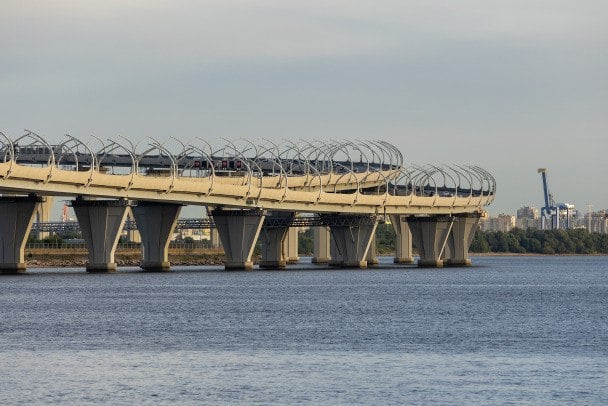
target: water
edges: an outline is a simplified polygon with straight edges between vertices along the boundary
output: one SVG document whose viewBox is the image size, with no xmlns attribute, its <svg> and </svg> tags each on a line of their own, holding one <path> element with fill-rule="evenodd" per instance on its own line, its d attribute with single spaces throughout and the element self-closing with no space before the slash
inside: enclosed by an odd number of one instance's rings
<svg viewBox="0 0 608 406">
<path fill-rule="evenodd" d="M 146 274 L 127 269 L 113 275 L 87 275 L 80 269 L 33 269 L 26 275 L 0 277 L 0 404 L 42 403 L 49 404 L 236 404 L 546 404 L 608 405 L 608 257 L 479 257 L 471 268 L 434 270 L 393 268 L 388 257 L 378 270 L 325 270 L 306 263 L 288 271 L 222 273 L 217 267 L 179 268 L 169 274 Z"/>
</svg>

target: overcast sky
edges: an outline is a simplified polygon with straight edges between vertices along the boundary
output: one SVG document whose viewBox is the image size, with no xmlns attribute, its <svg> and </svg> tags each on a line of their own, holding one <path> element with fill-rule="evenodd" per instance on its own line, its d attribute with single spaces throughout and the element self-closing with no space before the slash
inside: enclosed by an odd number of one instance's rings
<svg viewBox="0 0 608 406">
<path fill-rule="evenodd" d="M 514 212 L 520 205 L 542 205 L 541 181 L 536 168 L 549 167 L 551 188 L 559 201 L 568 201 L 585 211 L 589 202 L 597 209 L 608 208 L 608 1 L 590 0 L 330 1 L 21 1 L 3 0 L 0 12 L 0 131 L 17 136 L 27 127 L 58 141 L 66 131 L 81 138 L 91 134 L 104 138 L 122 134 L 132 139 L 200 136 L 207 139 L 247 137 L 258 138 L 384 139 L 400 147 L 409 162 L 477 163 L 494 173 L 498 183 L 497 201 L 489 208 L 491 213 Z"/>
</svg>

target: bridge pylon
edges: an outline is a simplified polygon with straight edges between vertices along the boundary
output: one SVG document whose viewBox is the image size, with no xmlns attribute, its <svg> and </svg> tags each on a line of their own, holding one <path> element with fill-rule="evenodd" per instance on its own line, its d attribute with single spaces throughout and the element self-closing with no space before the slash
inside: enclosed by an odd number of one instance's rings
<svg viewBox="0 0 608 406">
<path fill-rule="evenodd" d="M 211 213 L 218 231 L 227 258 L 225 264 L 225 270 L 252 270 L 253 266 L 252 255 L 258 238 L 260 234 L 265 217 L 264 211 L 257 209 L 228 209 L 216 208 Z"/>
<path fill-rule="evenodd" d="M 286 260 L 288 264 L 294 264 L 298 262 L 300 258 L 299 257 L 298 247 L 299 241 L 299 234 L 298 227 L 290 227 L 287 232 L 284 242 L 284 251 L 286 254 Z"/>
<path fill-rule="evenodd" d="M 37 208 L 43 200 L 42 198 L 34 195 L 28 196 L 0 196 L 0 273 L 20 273 L 25 272 L 26 268 L 24 252 L 26 242 L 32 226 Z"/>
<path fill-rule="evenodd" d="M 444 263 L 442 256 L 455 218 L 448 216 L 429 216 L 427 217 L 409 217 L 408 222 L 411 230 L 413 242 L 418 249 L 420 257 L 417 263 L 419 267 L 443 267 Z"/>
<path fill-rule="evenodd" d="M 108 273 L 115 272 L 117 267 L 115 260 L 115 252 L 127 215 L 128 204 L 126 200 L 85 200 L 80 198 L 72 201 L 72 206 L 76 214 L 79 225 L 88 250 L 88 262 L 86 266 L 87 272 L 96 273 Z"/>
<path fill-rule="evenodd" d="M 366 258 L 377 227 L 378 222 L 375 215 L 323 215 L 324 220 L 329 225 L 332 244 L 330 265 L 351 268 L 365 268 L 368 266 Z"/>
<path fill-rule="evenodd" d="M 313 255 L 312 262 L 319 264 L 325 264 L 329 262 L 331 257 L 330 250 L 331 245 L 330 240 L 331 240 L 329 227 L 325 226 L 319 227 L 313 227 Z"/>
<path fill-rule="evenodd" d="M 471 261 L 469 257 L 469 249 L 480 220 L 480 215 L 476 213 L 461 215 L 454 216 L 454 220 L 450 234 L 449 234 L 446 246 L 446 258 L 445 265 L 450 266 L 471 266 Z"/>
<path fill-rule="evenodd" d="M 170 263 L 168 257 L 168 250 L 172 234 L 177 222 L 181 208 L 179 204 L 149 202 L 145 201 L 139 201 L 136 206 L 131 207 L 141 237 L 142 255 L 142 261 L 140 267 L 146 271 L 169 271 L 170 267 Z"/>
<path fill-rule="evenodd" d="M 412 234 L 409 225 L 407 221 L 407 217 L 395 214 L 390 216 L 391 224 L 392 225 L 396 235 L 395 242 L 395 251 L 394 264 L 410 264 L 414 263 L 412 241 Z"/>
<path fill-rule="evenodd" d="M 266 218 L 275 220 L 274 222 L 279 223 L 284 222 L 284 225 L 276 225 L 272 227 L 262 227 L 260 235 L 261 249 L 261 254 L 260 268 L 273 269 L 284 269 L 289 261 L 288 247 L 286 242 L 289 231 L 289 222 L 294 216 L 294 212 L 274 212 Z"/>
</svg>

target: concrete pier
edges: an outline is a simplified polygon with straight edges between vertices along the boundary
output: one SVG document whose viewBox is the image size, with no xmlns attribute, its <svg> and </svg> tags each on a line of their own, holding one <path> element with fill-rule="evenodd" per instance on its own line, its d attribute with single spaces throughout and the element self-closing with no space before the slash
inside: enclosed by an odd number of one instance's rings
<svg viewBox="0 0 608 406">
<path fill-rule="evenodd" d="M 331 237 L 335 244 L 335 252 L 332 251 L 332 260 L 329 265 L 338 265 L 342 267 L 366 268 L 368 251 L 378 224 L 375 217 L 355 215 L 340 215 L 337 220 L 332 220 L 330 227 Z M 340 258 L 334 258 L 337 254 Z"/>
<path fill-rule="evenodd" d="M 330 249 L 330 232 L 329 227 L 313 227 L 313 254 L 312 263 L 325 264 L 329 263 L 331 256 Z"/>
<path fill-rule="evenodd" d="M 168 257 L 168 249 L 172 234 L 178 219 L 182 205 L 141 201 L 131 208 L 141 237 L 142 261 L 140 266 L 143 270 L 150 271 L 169 271 L 170 267 L 170 263 Z"/>
<path fill-rule="evenodd" d="M 414 263 L 411 231 L 406 216 L 398 215 L 391 215 L 390 220 L 396 235 L 395 244 L 395 251 L 394 264 L 410 264 Z"/>
<path fill-rule="evenodd" d="M 471 261 L 469 257 L 469 248 L 479 223 L 480 215 L 476 213 L 468 215 L 459 215 L 455 216 L 451 231 L 448 238 L 446 246 L 446 266 L 471 266 Z"/>
<path fill-rule="evenodd" d="M 260 234 L 261 260 L 259 264 L 260 268 L 273 269 L 280 269 L 285 268 L 288 262 L 288 246 L 286 244 L 289 232 L 289 223 L 294 216 L 294 213 L 288 212 L 274 212 L 265 217 L 273 222 L 273 227 L 267 227 L 263 226 Z M 278 223 L 285 223 L 284 226 L 279 226 Z"/>
<path fill-rule="evenodd" d="M 255 209 L 214 209 L 212 215 L 227 257 L 225 264 L 225 270 L 253 270 L 252 254 L 264 221 L 265 215 L 263 211 Z"/>
<path fill-rule="evenodd" d="M 368 268 L 370 266 L 377 266 L 379 263 L 378 256 L 377 243 L 375 234 L 374 233 L 371 240 L 366 258 Z"/>
<path fill-rule="evenodd" d="M 286 267 L 288 261 L 284 242 L 289 228 L 280 227 L 282 228 L 273 228 L 267 229 L 263 227 L 260 233 L 261 259 L 259 264 L 260 268 L 271 269 L 281 269 Z"/>
<path fill-rule="evenodd" d="M 300 258 L 299 257 L 298 247 L 299 241 L 299 227 L 290 227 L 287 232 L 284 242 L 284 246 L 285 258 L 288 264 L 294 264 L 298 262 Z"/>
<path fill-rule="evenodd" d="M 446 217 L 430 216 L 428 217 L 409 217 L 408 221 L 414 243 L 418 249 L 420 257 L 418 264 L 419 267 L 443 267 L 442 255 L 453 224 L 453 217 Z"/>
<path fill-rule="evenodd" d="M 211 228 L 210 231 L 210 244 L 211 248 L 221 248 L 221 243 L 219 235 L 217 228 Z"/>
<path fill-rule="evenodd" d="M 26 268 L 24 253 L 25 245 L 32 226 L 37 208 L 43 199 L 37 196 L 32 195 L 30 196 L 0 196 L 0 273 L 5 274 L 20 273 L 25 272 Z"/>
<path fill-rule="evenodd" d="M 115 252 L 127 215 L 127 201 L 123 200 L 91 200 L 77 199 L 72 201 L 72 206 L 76 214 L 79 225 L 88 250 L 88 263 L 86 267 L 87 272 L 116 272 L 116 264 L 114 261 Z"/>
<path fill-rule="evenodd" d="M 35 223 L 42 222 L 50 222 L 50 217 L 51 209 L 53 202 L 53 196 L 43 196 L 37 206 L 35 216 Z M 37 239 L 41 240 L 50 236 L 50 233 L 47 231 L 43 231 L 37 230 L 36 235 Z"/>
</svg>

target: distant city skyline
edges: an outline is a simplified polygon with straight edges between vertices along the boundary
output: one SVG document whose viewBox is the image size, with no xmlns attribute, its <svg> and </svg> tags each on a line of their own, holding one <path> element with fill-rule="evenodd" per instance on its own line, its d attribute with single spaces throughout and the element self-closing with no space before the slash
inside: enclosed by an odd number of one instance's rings
<svg viewBox="0 0 608 406">
<path fill-rule="evenodd" d="M 543 196 L 538 167 L 548 167 L 550 186 L 556 200 L 574 204 L 585 213 L 590 202 L 595 210 L 608 208 L 608 190 L 602 183 L 608 171 L 608 118 L 608 24 L 608 3 L 601 1 L 500 1 L 464 0 L 455 5 L 440 1 L 390 1 L 374 2 L 196 1 L 168 2 L 158 1 L 26 2 L 5 0 L 0 18 L 0 130 L 16 136 L 26 127 L 58 141 L 66 131 L 82 138 L 91 133 L 103 139 L 121 134 L 134 139 L 179 137 L 297 139 L 384 139 L 399 147 L 408 162 L 476 163 L 493 173 L 498 183 L 497 201 L 489 208 L 490 214 L 513 213 L 522 205 L 542 206 Z"/>
</svg>

